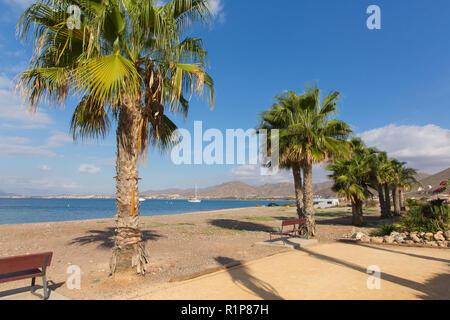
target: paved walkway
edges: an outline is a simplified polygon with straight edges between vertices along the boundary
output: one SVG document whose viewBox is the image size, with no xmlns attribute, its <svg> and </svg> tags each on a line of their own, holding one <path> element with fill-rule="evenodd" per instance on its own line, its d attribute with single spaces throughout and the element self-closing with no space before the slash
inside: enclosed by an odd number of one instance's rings
<svg viewBox="0 0 450 320">
<path fill-rule="evenodd" d="M 154 288 L 147 294 L 136 299 L 223 299 L 227 300 L 240 299 L 436 299 L 450 299 L 450 249 L 415 248 L 387 246 L 376 246 L 357 244 L 332 243 L 313 246 L 290 251 L 250 262 L 241 266 L 221 271 L 183 282 L 167 284 L 158 288 Z M 368 289 L 367 283 L 370 276 L 367 272 L 367 268 L 374 265 L 381 269 L 381 289 Z M 217 257 L 216 260 L 224 265 L 235 262 L 227 257 Z"/>
</svg>

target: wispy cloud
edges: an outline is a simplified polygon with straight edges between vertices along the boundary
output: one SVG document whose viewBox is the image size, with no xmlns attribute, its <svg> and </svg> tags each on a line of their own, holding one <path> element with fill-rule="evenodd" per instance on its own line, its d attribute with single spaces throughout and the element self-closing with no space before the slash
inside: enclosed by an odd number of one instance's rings
<svg viewBox="0 0 450 320">
<path fill-rule="evenodd" d="M 22 103 L 21 99 L 14 93 L 12 80 L 4 74 L 0 74 L 0 126 L 8 128 L 20 127 L 21 128 L 42 128 L 52 123 L 51 118 L 41 110 L 33 112 L 29 111 Z"/>
<path fill-rule="evenodd" d="M 51 171 L 51 167 L 47 165 L 42 165 L 38 167 L 40 168 L 39 169 L 42 171 Z"/>
<path fill-rule="evenodd" d="M 8 192 L 20 194 L 25 195 L 38 195 L 59 194 L 72 193 L 80 190 L 81 188 L 77 183 L 70 180 L 66 177 L 60 176 L 48 176 L 35 178 L 16 176 L 10 176 L 8 177 L 2 177 L 4 186 L 8 186 Z"/>
<path fill-rule="evenodd" d="M 208 4 L 211 12 L 214 18 L 218 20 L 222 24 L 226 22 L 226 15 L 224 11 L 224 6 L 225 8 L 224 1 L 222 0 L 208 0 Z"/>
<path fill-rule="evenodd" d="M 80 164 L 79 172 L 82 173 L 96 174 L 100 172 L 101 170 L 101 169 L 92 164 L 82 164 L 81 166 Z"/>
<path fill-rule="evenodd" d="M 67 143 L 72 142 L 72 139 L 66 135 L 61 133 L 56 133 L 48 138 L 45 144 L 41 145 L 32 145 L 32 140 L 28 138 L 13 136 L 0 136 L 0 154 L 11 156 L 38 157 L 53 157 L 58 156 L 52 149 L 62 146 Z"/>
<path fill-rule="evenodd" d="M 69 137 L 67 134 L 61 133 L 56 133 L 48 138 L 46 146 L 50 148 L 54 147 L 58 147 L 63 145 L 67 143 L 71 143 L 73 142 L 73 138 Z"/>
</svg>

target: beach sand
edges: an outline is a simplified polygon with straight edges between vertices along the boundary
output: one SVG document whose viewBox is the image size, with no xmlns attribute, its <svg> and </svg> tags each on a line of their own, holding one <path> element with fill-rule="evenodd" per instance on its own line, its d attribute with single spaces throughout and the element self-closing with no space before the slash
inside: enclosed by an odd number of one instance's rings
<svg viewBox="0 0 450 320">
<path fill-rule="evenodd" d="M 109 219 L 13 225 L 0 225 L 0 257 L 4 257 L 50 251 L 54 253 L 52 264 L 48 271 L 48 278 L 54 284 L 50 287 L 57 292 L 72 299 L 125 299 L 142 295 L 150 289 L 166 283 L 172 279 L 190 275 L 211 268 L 221 266 L 220 257 L 225 257 L 231 261 L 248 261 L 285 251 L 283 247 L 258 246 L 254 243 L 269 239 L 268 232 L 279 227 L 282 219 L 296 217 L 295 208 L 277 207 L 253 207 L 174 215 L 141 217 L 141 226 L 150 256 L 150 272 L 144 277 L 136 275 L 132 272 L 109 277 L 109 260 L 113 244 L 114 220 Z M 321 243 L 333 242 L 344 234 L 352 231 L 350 208 L 320 210 L 317 214 L 318 230 L 318 238 Z M 65 282 L 69 276 L 66 269 L 72 265 L 79 266 L 82 273 L 81 290 L 69 290 Z M 29 286 L 29 280 L 0 284 L 0 296 L 9 290 Z M 378 213 L 374 210 L 366 215 L 366 220 L 375 224 L 379 223 Z"/>
</svg>

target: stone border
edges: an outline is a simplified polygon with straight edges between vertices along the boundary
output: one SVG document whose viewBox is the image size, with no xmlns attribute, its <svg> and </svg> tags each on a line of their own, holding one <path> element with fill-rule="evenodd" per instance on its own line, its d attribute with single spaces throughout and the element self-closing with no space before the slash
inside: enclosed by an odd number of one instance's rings
<svg viewBox="0 0 450 320">
<path fill-rule="evenodd" d="M 359 244 L 370 245 L 379 246 L 400 247 L 405 247 L 422 248 L 443 249 L 450 249 L 450 247 L 446 247 L 434 246 L 423 244 L 415 243 L 417 244 L 407 244 L 389 243 L 385 243 L 385 242 L 381 243 L 363 242 L 360 240 L 345 238 L 341 238 L 336 240 L 339 242 L 355 244 Z"/>
</svg>

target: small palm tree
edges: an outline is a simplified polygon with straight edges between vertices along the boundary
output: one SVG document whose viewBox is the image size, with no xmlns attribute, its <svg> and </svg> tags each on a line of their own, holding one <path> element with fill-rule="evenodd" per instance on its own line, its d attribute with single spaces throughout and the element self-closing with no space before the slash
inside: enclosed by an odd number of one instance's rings
<svg viewBox="0 0 450 320">
<path fill-rule="evenodd" d="M 350 142 L 351 150 L 351 157 L 341 157 L 334 160 L 333 164 L 329 165 L 326 169 L 333 172 L 329 176 L 330 179 L 334 180 L 334 185 L 332 186 L 332 190 L 347 197 L 347 199 L 351 201 L 352 207 L 352 224 L 356 226 L 361 226 L 363 223 L 363 206 L 364 200 L 370 196 L 372 162 L 374 161 L 374 157 L 373 153 L 369 152 L 362 140 L 353 137 Z"/>
<path fill-rule="evenodd" d="M 135 267 L 138 273 L 144 274 L 148 259 L 139 225 L 138 162 L 146 156 L 147 146 L 157 146 L 163 150 L 171 147 L 177 140 L 172 134 L 177 126 L 167 117 L 166 112 L 187 114 L 189 109 L 188 97 L 193 93 L 206 93 L 213 107 L 213 80 L 205 71 L 206 52 L 200 38 L 182 38 L 186 28 L 196 22 L 208 23 L 211 16 L 207 0 L 175 0 L 168 2 L 159 2 L 155 0 L 111 0 L 107 1 L 91 0 L 41 0 L 31 5 L 23 14 L 18 24 L 18 32 L 23 41 L 31 34 L 34 41 L 34 55 L 28 69 L 19 75 L 18 84 L 31 107 L 36 108 L 43 100 L 62 105 L 70 94 L 74 94 L 81 99 L 74 111 L 71 126 L 74 138 L 105 137 L 115 121 L 117 122 L 116 199 L 117 207 L 115 244 L 112 252 L 111 271 Z M 80 29 L 73 29 L 68 27 L 69 7 L 74 5 L 80 9 Z"/>
<path fill-rule="evenodd" d="M 395 215 L 399 216 L 402 210 L 404 210 L 405 205 L 404 194 L 404 189 L 410 189 L 415 185 L 419 184 L 415 177 L 417 174 L 417 169 L 409 168 L 405 166 L 406 162 L 399 162 L 398 160 L 392 159 L 391 162 L 393 173 L 392 178 L 392 193 L 394 201 L 394 211 Z"/>
</svg>

